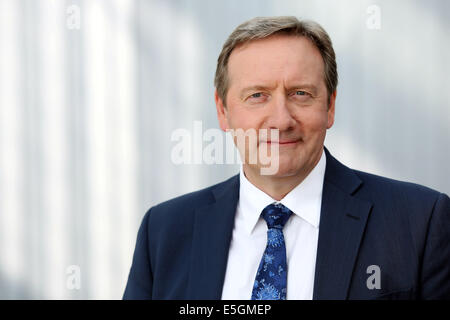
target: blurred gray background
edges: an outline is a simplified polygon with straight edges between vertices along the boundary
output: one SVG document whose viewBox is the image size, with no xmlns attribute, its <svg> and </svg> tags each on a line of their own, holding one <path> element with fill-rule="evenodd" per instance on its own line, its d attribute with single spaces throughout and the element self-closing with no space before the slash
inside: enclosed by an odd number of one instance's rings
<svg viewBox="0 0 450 320">
<path fill-rule="evenodd" d="M 175 129 L 184 128 L 192 133 L 194 121 L 202 120 L 203 130 L 218 127 L 213 96 L 213 79 L 217 57 L 227 36 L 240 23 L 255 16 L 292 15 L 317 21 L 328 31 L 333 41 L 338 61 L 339 80 L 335 126 L 328 132 L 326 147 L 347 166 L 381 175 L 422 184 L 450 194 L 450 78 L 450 44 L 449 39 L 450 1 L 280 0 L 177 1 L 159 0 L 128 1 L 124 0 L 0 0 L 0 299 L 120 299 L 126 283 L 139 224 L 147 209 L 163 200 L 219 182 L 238 172 L 239 165 L 173 164 L 171 151 L 175 144 L 170 138 Z"/>
</svg>

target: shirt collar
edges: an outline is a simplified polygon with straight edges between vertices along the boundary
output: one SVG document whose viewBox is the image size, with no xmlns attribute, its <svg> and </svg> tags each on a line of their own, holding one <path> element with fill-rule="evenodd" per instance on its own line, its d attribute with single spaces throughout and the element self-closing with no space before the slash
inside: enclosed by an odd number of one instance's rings
<svg viewBox="0 0 450 320">
<path fill-rule="evenodd" d="M 268 205 L 275 202 L 279 202 L 290 209 L 296 215 L 309 223 L 316 228 L 318 228 L 320 219 L 321 202 L 326 163 L 326 158 L 324 150 L 318 163 L 306 178 L 282 199 L 277 201 L 251 183 L 244 175 L 242 164 L 240 170 L 240 192 L 238 206 L 242 213 L 242 217 L 247 234 L 251 234 L 259 219 L 262 210 Z"/>
</svg>

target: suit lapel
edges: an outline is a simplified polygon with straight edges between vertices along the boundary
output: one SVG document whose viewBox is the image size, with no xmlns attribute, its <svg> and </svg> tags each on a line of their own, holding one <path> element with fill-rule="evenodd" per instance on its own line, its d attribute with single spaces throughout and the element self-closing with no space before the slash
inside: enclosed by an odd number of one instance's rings
<svg viewBox="0 0 450 320">
<path fill-rule="evenodd" d="M 239 196 L 239 175 L 236 175 L 213 190 L 214 196 L 216 201 L 213 203 L 195 210 L 195 216 L 192 245 L 188 290 L 188 295 L 189 299 L 220 299 L 222 291 L 228 256 L 229 249 L 237 204 Z"/>
<path fill-rule="evenodd" d="M 353 195 L 362 183 L 353 171 L 341 164 L 329 154 L 328 150 L 325 149 L 327 157 L 327 165 L 324 182 L 319 232 L 319 237 L 316 262 L 313 299 L 347 299 L 348 291 L 360 244 L 372 204 L 357 198 Z"/>
</svg>

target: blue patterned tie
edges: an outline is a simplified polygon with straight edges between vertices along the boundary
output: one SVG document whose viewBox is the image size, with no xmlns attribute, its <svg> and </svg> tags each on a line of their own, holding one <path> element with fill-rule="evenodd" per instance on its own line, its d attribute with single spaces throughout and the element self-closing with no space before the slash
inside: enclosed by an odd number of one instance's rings
<svg viewBox="0 0 450 320">
<path fill-rule="evenodd" d="M 260 263 L 256 277 L 252 293 L 251 300 L 285 300 L 287 289 L 287 273 L 286 250 L 284 238 L 282 229 L 293 212 L 280 203 L 273 203 L 264 208 L 261 215 L 267 223 L 268 227 L 267 236 L 267 245 Z"/>
</svg>

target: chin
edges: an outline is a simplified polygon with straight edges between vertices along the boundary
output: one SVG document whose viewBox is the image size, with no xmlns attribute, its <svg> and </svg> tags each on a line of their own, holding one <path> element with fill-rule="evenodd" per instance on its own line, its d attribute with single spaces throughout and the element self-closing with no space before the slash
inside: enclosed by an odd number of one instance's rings
<svg viewBox="0 0 450 320">
<path fill-rule="evenodd" d="M 279 164 L 279 169 L 278 171 L 280 175 L 287 176 L 291 176 L 296 174 L 302 167 L 304 165 L 301 161 L 300 157 L 294 155 L 292 156 L 286 156 L 280 157 Z"/>
<path fill-rule="evenodd" d="M 297 162 L 296 165 L 292 165 L 291 163 L 287 164 L 280 163 L 278 169 L 278 171 L 272 175 L 270 176 L 277 177 L 285 177 L 294 176 L 299 173 L 300 168 Z"/>
<path fill-rule="evenodd" d="M 274 174 L 274 177 L 287 177 L 294 176 L 299 173 L 297 172 L 300 171 L 296 168 L 292 168 L 290 167 L 288 168 L 282 168 L 281 166 L 276 174 Z"/>
</svg>

